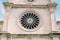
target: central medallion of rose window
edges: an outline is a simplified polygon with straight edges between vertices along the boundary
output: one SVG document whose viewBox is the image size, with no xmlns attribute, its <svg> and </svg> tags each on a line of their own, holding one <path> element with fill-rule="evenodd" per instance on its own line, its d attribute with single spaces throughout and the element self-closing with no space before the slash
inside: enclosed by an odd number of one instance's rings
<svg viewBox="0 0 60 40">
<path fill-rule="evenodd" d="M 36 14 L 28 12 L 29 13 L 24 14 L 21 19 L 21 23 L 24 28 L 29 29 L 34 29 L 38 27 L 39 22 L 39 18 Z"/>
</svg>

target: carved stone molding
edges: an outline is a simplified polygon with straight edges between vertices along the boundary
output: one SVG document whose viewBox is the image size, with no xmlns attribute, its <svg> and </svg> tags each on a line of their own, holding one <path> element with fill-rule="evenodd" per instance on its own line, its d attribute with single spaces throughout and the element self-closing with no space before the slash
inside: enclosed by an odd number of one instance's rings
<svg viewBox="0 0 60 40">
<path fill-rule="evenodd" d="M 48 4 L 50 12 L 50 13 L 54 13 L 56 10 L 57 4 L 55 3 L 51 4 Z"/>
<path fill-rule="evenodd" d="M 53 4 L 41 5 L 33 5 L 21 4 L 15 4 L 7 2 L 8 3 L 4 3 L 5 8 L 6 7 L 11 6 L 11 8 L 47 8 L 52 7 L 56 7 L 56 4 L 55 3 Z"/>
</svg>

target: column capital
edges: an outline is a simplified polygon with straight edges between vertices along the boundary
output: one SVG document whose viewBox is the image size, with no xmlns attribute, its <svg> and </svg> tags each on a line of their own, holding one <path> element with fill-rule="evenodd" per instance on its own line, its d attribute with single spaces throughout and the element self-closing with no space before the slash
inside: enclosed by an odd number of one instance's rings
<svg viewBox="0 0 60 40">
<path fill-rule="evenodd" d="M 48 4 L 50 12 L 50 13 L 54 13 L 56 10 L 57 4 L 55 3 L 51 3 L 53 4 Z"/>
</svg>

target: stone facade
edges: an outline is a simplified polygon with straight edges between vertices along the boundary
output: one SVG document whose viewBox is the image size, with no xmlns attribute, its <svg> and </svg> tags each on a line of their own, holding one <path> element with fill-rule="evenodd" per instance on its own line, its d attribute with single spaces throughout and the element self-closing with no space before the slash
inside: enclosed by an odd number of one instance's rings
<svg viewBox="0 0 60 40">
<path fill-rule="evenodd" d="M 56 20 L 55 13 L 57 4 L 51 2 L 51 0 L 41 0 L 43 1 L 39 0 L 9 0 L 9 2 L 4 3 L 5 12 L 4 16 L 5 14 L 4 18 L 5 16 L 4 21 L 0 21 L 1 26 L 0 39 L 3 40 L 60 40 L 60 22 L 56 22 Z"/>
<path fill-rule="evenodd" d="M 3 31 L 2 32 L 3 25 L 3 21 L 4 20 L 0 21 L 0 40 L 60 40 L 60 30 L 59 32 L 60 28 L 59 24 L 60 26 L 60 21 L 55 22 L 57 23 L 58 32 L 56 33 L 44 34 L 13 34 L 7 33 Z"/>
</svg>

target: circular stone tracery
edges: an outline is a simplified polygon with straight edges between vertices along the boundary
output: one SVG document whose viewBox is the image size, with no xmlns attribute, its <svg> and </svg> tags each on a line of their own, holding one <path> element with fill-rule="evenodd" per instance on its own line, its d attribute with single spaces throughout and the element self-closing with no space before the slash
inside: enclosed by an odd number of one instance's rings
<svg viewBox="0 0 60 40">
<path fill-rule="evenodd" d="M 37 28 L 37 27 L 39 23 L 39 17 L 35 15 L 37 14 L 30 13 L 31 12 L 24 14 L 21 19 L 21 23 L 24 28 L 29 29 L 33 29 Z"/>
</svg>

